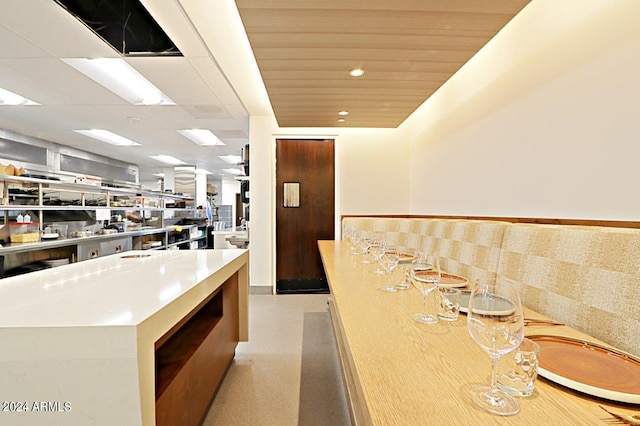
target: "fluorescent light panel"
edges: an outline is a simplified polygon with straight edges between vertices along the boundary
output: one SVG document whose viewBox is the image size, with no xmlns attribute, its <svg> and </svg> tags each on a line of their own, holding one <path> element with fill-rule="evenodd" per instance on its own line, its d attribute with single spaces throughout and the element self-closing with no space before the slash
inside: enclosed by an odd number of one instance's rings
<svg viewBox="0 0 640 426">
<path fill-rule="evenodd" d="M 223 146 L 225 145 L 214 133 L 207 129 L 186 129 L 182 130 L 177 130 L 180 134 L 186 137 L 195 143 L 202 146 Z"/>
<path fill-rule="evenodd" d="M 176 104 L 123 59 L 119 58 L 98 58 L 94 59 L 78 58 L 61 59 L 69 65 L 129 102 L 136 105 L 174 105 Z"/>
<path fill-rule="evenodd" d="M 226 155 L 222 156 L 217 156 L 224 161 L 229 164 L 239 164 L 241 161 L 242 163 L 242 158 L 240 156 L 234 155 Z"/>
<path fill-rule="evenodd" d="M 222 171 L 234 175 L 241 175 L 245 173 L 242 171 L 243 170 L 231 168 L 226 168 L 228 169 L 222 169 Z"/>
<path fill-rule="evenodd" d="M 140 146 L 141 144 L 111 132 L 107 130 L 101 129 L 91 129 L 89 130 L 75 130 L 73 131 L 103 142 L 111 144 L 117 146 Z"/>
<path fill-rule="evenodd" d="M 0 105 L 14 106 L 21 105 L 40 105 L 40 104 L 26 98 L 22 96 L 2 88 L 0 88 Z"/>
<path fill-rule="evenodd" d="M 149 157 L 152 158 L 163 163 L 173 165 L 180 165 L 187 164 L 184 162 L 174 157 L 167 155 L 154 155 Z"/>
</svg>

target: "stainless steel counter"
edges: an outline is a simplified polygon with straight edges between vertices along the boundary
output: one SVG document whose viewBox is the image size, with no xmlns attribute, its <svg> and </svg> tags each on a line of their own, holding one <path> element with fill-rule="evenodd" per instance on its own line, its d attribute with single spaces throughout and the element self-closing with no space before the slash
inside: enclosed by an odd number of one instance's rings
<svg viewBox="0 0 640 426">
<path fill-rule="evenodd" d="M 86 243 L 93 241 L 100 241 L 125 237 L 131 237 L 147 235 L 164 233 L 175 230 L 175 226 L 170 227 L 142 229 L 133 231 L 120 232 L 115 234 L 101 235 L 93 235 L 89 237 L 67 238 L 61 238 L 54 240 L 43 241 L 31 243 L 22 243 L 8 244 L 0 247 L 0 256 L 7 254 L 18 253 L 28 251 L 48 249 Z M 190 229 L 201 225 L 183 225 L 181 229 Z"/>
</svg>

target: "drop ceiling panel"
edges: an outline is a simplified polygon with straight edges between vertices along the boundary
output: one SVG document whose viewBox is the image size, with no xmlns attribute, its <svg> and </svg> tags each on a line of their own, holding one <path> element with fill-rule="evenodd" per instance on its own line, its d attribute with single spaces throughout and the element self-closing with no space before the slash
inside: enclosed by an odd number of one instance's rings
<svg viewBox="0 0 640 426">
<path fill-rule="evenodd" d="M 135 68 L 176 103 L 190 105 L 212 105 L 221 104 L 221 102 L 192 65 L 189 60 L 183 57 L 146 57 L 142 58 L 127 58 L 127 62 Z M 176 86 L 176 82 L 181 83 Z"/>
<path fill-rule="evenodd" d="M 58 57 L 116 57 L 117 53 L 64 9 L 52 0 L 4 0 L 0 5 L 2 12 L 0 16 L 0 23 L 25 39 L 40 47 L 51 55 Z"/>
<path fill-rule="evenodd" d="M 212 90 L 213 90 L 224 105 L 241 105 L 241 102 L 236 93 L 228 82 L 226 78 L 219 68 L 216 63 L 209 58 L 194 57 L 189 59 Z"/>
<path fill-rule="evenodd" d="M 167 166 L 147 157 L 154 154 L 169 154 L 217 173 L 227 165 L 216 157 L 227 154 L 240 155 L 242 147 L 248 142 L 249 123 L 248 114 L 226 77 L 220 70 L 212 53 L 202 41 L 201 34 L 211 28 L 212 19 L 186 15 L 179 0 L 142 0 L 144 4 L 184 54 L 185 58 L 127 58 L 142 74 L 170 96 L 179 105 L 171 106 L 146 106 L 132 105 L 59 59 L 74 57 L 119 57 L 118 53 L 67 12 L 53 0 L 0 0 L 0 86 L 39 102 L 41 106 L 0 107 L 0 128 L 140 165 L 141 176 L 149 176 L 149 171 L 160 171 Z M 122 149 L 76 134 L 73 129 L 103 128 L 140 142 L 142 146 Z M 222 147 L 199 147 L 175 131 L 183 128 L 209 128 L 228 144 Z M 203 10 L 215 13 L 218 4 L 197 1 L 196 14 Z M 204 28 L 195 28 L 193 24 L 197 19 Z"/>
<path fill-rule="evenodd" d="M 189 115 L 191 119 L 199 120 L 203 120 L 215 118 L 227 118 L 232 117 L 224 106 L 216 105 L 183 105 L 183 110 Z"/>
<path fill-rule="evenodd" d="M 95 105 L 53 105 L 49 106 L 37 107 L 38 109 L 42 108 L 47 113 L 47 119 L 42 121 L 42 128 L 75 130 L 74 129 L 105 128 L 110 130 L 110 126 L 115 124 L 116 120 L 110 115 L 101 110 L 99 106 Z"/>
<path fill-rule="evenodd" d="M 322 1 L 274 0 L 267 2 L 255 0 L 236 0 L 238 7 L 279 125 L 283 127 L 318 127 L 335 126 L 358 127 L 396 127 L 445 82 L 527 4 L 529 0 L 381 0 Z M 365 76 L 358 78 L 349 77 L 348 71 L 357 67 L 364 68 Z M 343 123 L 337 122 L 337 111 L 344 109 L 351 111 Z"/>
<path fill-rule="evenodd" d="M 227 105 L 227 109 L 230 114 L 236 121 L 240 129 L 244 130 L 248 137 L 249 127 L 249 117 L 243 105 L 237 104 L 239 105 Z"/>
<path fill-rule="evenodd" d="M 216 132 L 218 137 L 225 140 L 228 139 L 243 139 L 247 137 L 248 136 L 245 131 L 241 130 L 226 129 L 222 129 Z"/>
<path fill-rule="evenodd" d="M 71 67 L 59 59 L 54 57 L 45 58 L 12 58 L 0 60 L 5 65 L 18 72 L 23 78 L 28 78 L 32 86 L 19 94 L 28 97 L 35 96 L 34 100 L 40 103 L 52 105 L 69 104 L 102 104 L 123 105 L 128 104 L 125 100 L 115 94 Z"/>
<path fill-rule="evenodd" d="M 0 51 L 3 52 L 2 56 L 8 58 L 24 58 L 49 56 L 46 52 L 27 40 L 19 36 L 5 27 L 0 26 Z"/>
<path fill-rule="evenodd" d="M 10 107 L 0 106 L 0 128 L 7 129 L 26 134 L 32 134 L 27 131 L 31 129 L 35 131 L 50 128 L 57 129 L 65 127 L 68 117 L 61 121 L 57 111 L 52 108 L 39 106 L 28 106 Z"/>
</svg>

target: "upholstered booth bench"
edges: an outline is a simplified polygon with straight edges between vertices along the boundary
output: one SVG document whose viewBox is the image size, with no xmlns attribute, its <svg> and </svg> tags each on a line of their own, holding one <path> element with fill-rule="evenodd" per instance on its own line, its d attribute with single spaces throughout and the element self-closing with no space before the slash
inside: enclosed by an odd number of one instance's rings
<svg viewBox="0 0 640 426">
<path fill-rule="evenodd" d="M 633 355 L 640 356 L 640 229 L 599 226 L 557 225 L 516 223 L 498 220 L 368 217 L 345 217 L 342 221 L 343 235 L 346 227 L 383 233 L 387 241 L 401 249 L 412 250 L 436 251 L 440 254 L 443 270 L 466 277 L 472 281 L 509 280 L 519 285 L 524 304 L 530 308 Z"/>
</svg>

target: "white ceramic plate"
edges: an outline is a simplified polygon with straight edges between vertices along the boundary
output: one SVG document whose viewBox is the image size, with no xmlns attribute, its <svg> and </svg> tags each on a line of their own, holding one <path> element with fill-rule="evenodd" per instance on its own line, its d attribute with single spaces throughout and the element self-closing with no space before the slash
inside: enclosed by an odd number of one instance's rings
<svg viewBox="0 0 640 426">
<path fill-rule="evenodd" d="M 482 307 L 480 306 L 476 306 L 476 310 L 482 313 L 488 313 L 494 315 L 508 315 L 512 313 L 514 309 L 513 304 L 509 300 L 499 297 L 490 295 L 487 299 L 487 306 Z M 468 308 L 471 290 L 462 290 L 459 310 L 464 313 L 468 313 Z"/>
</svg>

